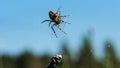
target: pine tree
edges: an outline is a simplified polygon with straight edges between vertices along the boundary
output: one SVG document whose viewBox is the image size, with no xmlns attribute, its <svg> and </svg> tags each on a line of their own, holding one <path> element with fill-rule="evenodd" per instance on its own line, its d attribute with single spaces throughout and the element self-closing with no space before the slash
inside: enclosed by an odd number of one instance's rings
<svg viewBox="0 0 120 68">
<path fill-rule="evenodd" d="M 105 45 L 106 49 L 105 47 L 106 52 L 105 50 L 106 54 L 105 58 L 104 63 L 105 68 L 119 68 L 118 65 L 117 54 L 116 56 L 115 51 L 113 47 L 113 44 L 108 41 L 107 41 Z"/>
<path fill-rule="evenodd" d="M 62 68 L 71 68 L 71 62 L 70 51 L 68 50 L 67 43 L 63 43 L 62 46 L 62 53 L 63 57 Z"/>
</svg>

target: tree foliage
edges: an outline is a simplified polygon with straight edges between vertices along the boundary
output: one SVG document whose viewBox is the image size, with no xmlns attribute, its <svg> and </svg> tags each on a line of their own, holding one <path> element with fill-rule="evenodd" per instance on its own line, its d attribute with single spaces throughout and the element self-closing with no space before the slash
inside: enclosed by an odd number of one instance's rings
<svg viewBox="0 0 120 68">
<path fill-rule="evenodd" d="M 94 53 L 93 53 L 91 40 L 87 37 L 86 36 L 83 40 L 82 48 L 79 49 L 79 52 L 76 53 L 79 53 L 75 56 L 77 57 L 76 59 L 72 58 L 71 53 L 71 51 L 74 51 L 71 49 L 69 50 L 67 46 L 70 46 L 66 43 L 62 43 L 61 47 L 63 59 L 61 66 L 61 68 L 119 68 L 120 66 L 120 62 L 117 57 L 115 50 L 113 47 L 115 46 L 110 42 L 109 41 L 105 43 L 105 56 L 104 58 L 101 62 L 95 59 Z M 42 56 L 34 56 L 31 52 L 27 51 L 28 52 L 25 52 L 16 58 L 15 57 L 11 57 L 7 55 L 4 55 L 0 57 L 0 68 L 46 68 L 47 64 L 49 64 L 51 58 L 50 54 L 45 54 Z"/>
</svg>

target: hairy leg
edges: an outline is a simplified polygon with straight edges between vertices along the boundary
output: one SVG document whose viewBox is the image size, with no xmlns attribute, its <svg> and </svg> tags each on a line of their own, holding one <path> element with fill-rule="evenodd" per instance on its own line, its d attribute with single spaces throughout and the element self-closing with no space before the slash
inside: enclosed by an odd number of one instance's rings
<svg viewBox="0 0 120 68">
<path fill-rule="evenodd" d="M 50 26 L 52 22 L 49 22 L 49 28 Z"/>
<path fill-rule="evenodd" d="M 72 24 L 67 22 L 66 22 L 62 20 L 63 23 Z"/>
<path fill-rule="evenodd" d="M 71 15 L 62 15 L 64 16 L 59 16 L 62 17 L 66 17 Z"/>
<path fill-rule="evenodd" d="M 53 31 L 57 39 L 57 37 L 56 33 L 53 27 L 56 25 L 54 23 L 51 27 L 51 28 Z"/>
<path fill-rule="evenodd" d="M 59 7 L 56 13 L 60 15 L 61 15 L 61 12 Z"/>
<path fill-rule="evenodd" d="M 49 21 L 51 22 L 51 20 L 45 20 L 40 23 L 43 23 Z"/>
<path fill-rule="evenodd" d="M 62 17 L 68 17 L 66 16 L 59 16 Z"/>
<path fill-rule="evenodd" d="M 63 29 L 58 26 L 60 25 L 56 26 L 58 27 L 60 31 L 61 31 L 65 34 L 68 34 L 66 32 L 62 30 Z"/>
</svg>

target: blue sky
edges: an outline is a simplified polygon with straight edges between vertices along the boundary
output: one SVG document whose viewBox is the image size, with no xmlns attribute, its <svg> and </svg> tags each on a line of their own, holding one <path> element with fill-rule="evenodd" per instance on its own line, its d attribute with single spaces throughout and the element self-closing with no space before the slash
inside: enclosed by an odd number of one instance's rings
<svg viewBox="0 0 120 68">
<path fill-rule="evenodd" d="M 105 40 L 109 39 L 112 40 L 115 45 L 116 51 L 119 52 L 120 48 L 120 30 L 119 32 L 120 26 L 120 1 L 118 0 L 0 0 L 0 52 L 1 54 L 5 54 L 16 55 L 22 52 L 26 49 L 32 50 L 31 51 L 35 54 L 43 54 L 46 52 L 56 54 L 54 53 L 59 53 L 60 49 L 60 43 L 65 40 L 67 40 L 68 41 L 70 45 L 69 48 L 73 48 L 73 50 L 76 50 L 78 47 L 79 43 L 82 39 L 83 37 L 91 27 L 94 28 L 93 44 L 93 49 L 95 50 L 95 54 L 98 55 L 104 54 L 103 53 L 103 45 L 105 41 Z M 40 22 L 46 19 L 49 19 L 48 14 L 49 10 L 53 10 L 56 11 L 60 6 L 62 15 L 71 15 L 68 17 L 64 18 L 64 20 L 72 24 L 66 24 L 63 28 L 67 33 L 67 35 L 65 35 L 61 33 L 57 29 L 57 33 L 59 33 L 59 38 L 55 38 L 55 37 L 52 31 L 48 26 L 48 23 L 41 24 Z"/>
</svg>

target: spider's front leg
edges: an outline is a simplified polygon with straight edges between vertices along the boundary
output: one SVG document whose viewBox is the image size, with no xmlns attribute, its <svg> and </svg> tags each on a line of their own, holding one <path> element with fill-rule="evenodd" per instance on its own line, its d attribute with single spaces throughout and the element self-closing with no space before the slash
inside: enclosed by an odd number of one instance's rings
<svg viewBox="0 0 120 68">
<path fill-rule="evenodd" d="M 40 23 L 48 22 L 47 21 L 51 22 L 51 20 L 45 20 Z"/>
<path fill-rule="evenodd" d="M 61 15 L 61 12 L 59 7 L 56 13 L 57 14 Z"/>
<path fill-rule="evenodd" d="M 51 20 L 45 20 L 40 23 L 43 23 L 48 21 L 49 23 L 49 28 L 50 26 L 53 21 Z"/>
</svg>

